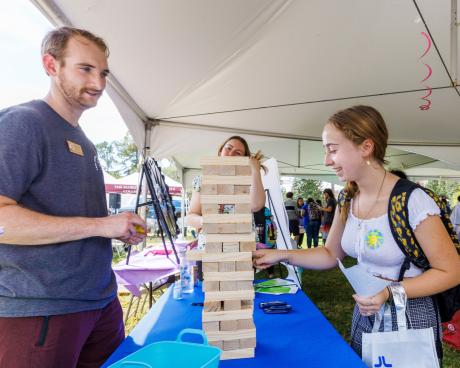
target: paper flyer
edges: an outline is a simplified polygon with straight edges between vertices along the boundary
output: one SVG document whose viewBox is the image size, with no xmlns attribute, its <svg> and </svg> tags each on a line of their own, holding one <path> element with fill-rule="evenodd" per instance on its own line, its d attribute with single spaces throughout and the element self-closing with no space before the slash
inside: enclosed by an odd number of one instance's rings
<svg viewBox="0 0 460 368">
<path fill-rule="evenodd" d="M 357 295 L 364 297 L 369 297 L 373 296 L 382 290 L 392 282 L 370 275 L 362 266 L 357 265 L 347 268 L 345 268 L 341 261 L 337 259 L 339 267 L 353 288 Z"/>
<path fill-rule="evenodd" d="M 255 292 L 275 295 L 288 294 L 295 294 L 299 289 L 293 281 L 277 278 L 275 279 L 269 280 L 255 284 L 254 286 Z"/>
</svg>

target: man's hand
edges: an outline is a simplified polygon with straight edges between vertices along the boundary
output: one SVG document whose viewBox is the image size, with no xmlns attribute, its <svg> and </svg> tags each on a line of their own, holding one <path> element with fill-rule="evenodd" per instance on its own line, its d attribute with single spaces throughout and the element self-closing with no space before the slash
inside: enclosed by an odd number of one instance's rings
<svg viewBox="0 0 460 368">
<path fill-rule="evenodd" d="M 146 236 L 147 230 L 145 221 L 137 215 L 131 212 L 124 212 L 124 213 L 101 218 L 101 223 L 103 236 L 109 238 L 114 238 L 129 244 L 137 244 L 143 241 Z"/>
</svg>

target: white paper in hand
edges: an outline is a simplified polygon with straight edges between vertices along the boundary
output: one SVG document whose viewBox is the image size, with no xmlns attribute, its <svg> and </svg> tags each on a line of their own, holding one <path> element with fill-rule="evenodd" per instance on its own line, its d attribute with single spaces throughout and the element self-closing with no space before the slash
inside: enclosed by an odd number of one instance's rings
<svg viewBox="0 0 460 368">
<path fill-rule="evenodd" d="M 390 284 L 390 281 L 384 280 L 374 276 L 370 274 L 364 269 L 361 266 L 357 265 L 347 268 L 346 269 L 339 259 L 337 259 L 339 267 L 353 288 L 356 294 L 362 297 L 369 297 L 373 296 L 382 290 L 388 285 Z"/>
</svg>

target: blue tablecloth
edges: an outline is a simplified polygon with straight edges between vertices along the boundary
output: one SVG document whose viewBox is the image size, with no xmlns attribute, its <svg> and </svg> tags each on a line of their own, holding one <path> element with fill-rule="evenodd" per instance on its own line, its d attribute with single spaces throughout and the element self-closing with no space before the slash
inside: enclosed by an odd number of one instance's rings
<svg viewBox="0 0 460 368">
<path fill-rule="evenodd" d="M 256 293 L 254 315 L 257 337 L 256 357 L 252 359 L 242 359 L 221 361 L 219 367 L 225 368 L 230 367 L 264 367 L 325 367 L 329 368 L 338 367 L 365 367 L 362 361 L 304 293 L 300 291 L 293 295 L 287 295 L 275 296 Z M 185 328 L 196 328 L 201 329 L 201 319 L 202 307 L 191 305 L 195 302 L 202 302 L 204 297 L 200 288 L 196 288 L 194 293 L 187 295 L 183 300 L 173 300 L 171 286 L 167 291 L 133 330 L 130 334 L 102 367 L 106 367 L 150 343 L 167 340 L 175 340 L 179 331 Z M 264 314 L 258 307 L 259 301 L 282 300 L 292 305 L 293 311 L 288 314 Z"/>
</svg>

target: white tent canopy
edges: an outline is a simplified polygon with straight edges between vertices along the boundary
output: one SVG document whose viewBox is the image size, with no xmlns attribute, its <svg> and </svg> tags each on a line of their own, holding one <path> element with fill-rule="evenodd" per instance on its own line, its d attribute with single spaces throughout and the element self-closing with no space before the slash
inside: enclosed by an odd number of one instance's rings
<svg viewBox="0 0 460 368">
<path fill-rule="evenodd" d="M 328 117 L 339 109 L 358 104 L 372 105 L 382 112 L 390 130 L 390 148 L 387 155 L 391 166 L 406 169 L 417 175 L 460 177 L 460 89 L 456 84 L 459 67 L 459 22 L 453 16 L 460 0 L 384 0 L 296 0 L 168 0 L 126 2 L 121 0 L 32 0 L 57 25 L 67 24 L 88 29 L 103 37 L 111 47 L 110 66 L 112 73 L 108 90 L 139 147 L 148 147 L 155 158 L 172 157 L 183 170 L 198 168 L 198 157 L 214 153 L 218 144 L 231 134 L 239 134 L 247 138 L 253 150 L 261 149 L 268 156 L 278 159 L 281 174 L 312 175 L 326 178 L 334 174 L 322 164 L 321 130 Z M 430 92 L 430 108 L 424 111 L 419 107 L 427 102 L 421 99 Z"/>
</svg>

